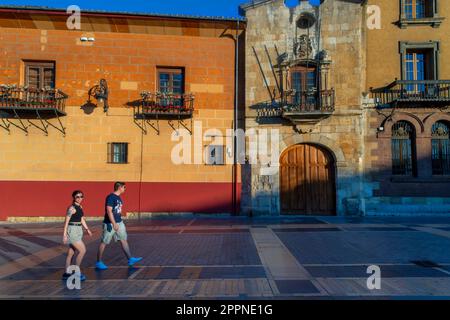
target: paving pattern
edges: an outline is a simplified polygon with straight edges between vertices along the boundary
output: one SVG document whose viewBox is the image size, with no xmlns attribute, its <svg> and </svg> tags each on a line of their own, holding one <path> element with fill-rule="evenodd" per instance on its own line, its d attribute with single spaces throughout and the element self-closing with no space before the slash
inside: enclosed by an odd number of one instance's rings
<svg viewBox="0 0 450 320">
<path fill-rule="evenodd" d="M 90 223 L 95 236 L 85 238 L 88 250 L 82 269 L 88 280 L 82 283 L 82 290 L 69 290 L 61 279 L 66 249 L 61 243 L 61 224 L 0 224 L 0 299 L 254 299 L 334 299 L 339 298 L 362 299 L 392 299 L 405 298 L 450 299 L 450 217 L 405 218 L 286 217 L 253 219 L 233 217 L 229 218 L 170 219 L 137 221 L 128 221 L 127 226 L 133 255 L 145 258 L 134 268 L 129 268 L 118 244 L 112 244 L 107 248 L 104 259 L 110 268 L 104 272 L 93 269 L 101 228 L 100 223 Z M 370 290 L 367 286 L 367 268 L 372 265 L 380 266 L 381 273 L 381 290 Z"/>
</svg>

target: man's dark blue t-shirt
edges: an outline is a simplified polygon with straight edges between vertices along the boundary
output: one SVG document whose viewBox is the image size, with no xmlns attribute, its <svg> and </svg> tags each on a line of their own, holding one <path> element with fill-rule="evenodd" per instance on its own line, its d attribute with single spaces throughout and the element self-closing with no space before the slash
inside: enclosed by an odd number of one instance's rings
<svg viewBox="0 0 450 320">
<path fill-rule="evenodd" d="M 113 215 L 116 223 L 118 223 L 122 221 L 122 219 L 121 215 L 123 202 L 121 198 L 112 192 L 111 194 L 107 196 L 105 204 L 105 214 L 104 223 L 111 223 L 111 222 L 108 215 L 107 208 L 108 206 L 113 208 L 112 209 Z"/>
</svg>

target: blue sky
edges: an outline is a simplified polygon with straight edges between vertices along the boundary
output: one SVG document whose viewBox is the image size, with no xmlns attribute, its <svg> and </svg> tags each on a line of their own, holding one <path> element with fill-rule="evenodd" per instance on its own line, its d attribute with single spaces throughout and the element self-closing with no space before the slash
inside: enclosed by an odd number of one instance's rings
<svg viewBox="0 0 450 320">
<path fill-rule="evenodd" d="M 144 1 L 130 0 L 123 1 L 103 0 L 99 1 L 95 0 L 72 0 L 68 1 L 62 0 L 27 0 L 23 1 L 19 0 L 0 0 L 0 4 L 15 5 L 26 5 L 43 6 L 59 8 L 64 8 L 74 4 L 80 6 L 81 9 L 96 9 L 110 11 L 121 11 L 142 12 L 166 14 L 176 14 L 197 15 L 216 16 L 235 17 L 239 16 L 238 11 L 239 4 L 250 2 L 250 0 L 148 0 Z"/>
</svg>

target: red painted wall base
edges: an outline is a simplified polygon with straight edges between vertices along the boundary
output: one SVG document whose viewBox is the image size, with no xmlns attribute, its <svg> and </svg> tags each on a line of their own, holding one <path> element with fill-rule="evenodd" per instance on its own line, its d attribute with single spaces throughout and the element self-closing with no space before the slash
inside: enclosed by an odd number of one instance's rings
<svg viewBox="0 0 450 320">
<path fill-rule="evenodd" d="M 85 195 L 83 206 L 86 216 L 102 216 L 104 213 L 105 197 L 113 191 L 113 182 L 48 182 L 0 181 L 0 220 L 5 220 L 9 217 L 37 217 L 64 216 L 67 208 L 71 203 L 71 193 L 75 190 L 82 190 Z M 136 183 L 127 183 L 127 191 L 122 197 L 124 201 L 124 212 L 182 212 L 211 213 L 229 213 L 233 212 L 232 203 L 232 197 L 233 183 Z M 240 204 L 241 184 L 238 184 L 237 197 L 237 209 Z"/>
</svg>

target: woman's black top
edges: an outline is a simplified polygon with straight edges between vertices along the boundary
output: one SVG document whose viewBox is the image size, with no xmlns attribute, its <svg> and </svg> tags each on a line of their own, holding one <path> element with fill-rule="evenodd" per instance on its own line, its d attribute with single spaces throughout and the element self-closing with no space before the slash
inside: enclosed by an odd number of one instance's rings
<svg viewBox="0 0 450 320">
<path fill-rule="evenodd" d="M 70 219 L 69 223 L 81 223 L 81 220 L 84 215 L 83 210 L 80 206 L 76 205 L 73 205 L 76 211 L 76 213 L 72 214 L 71 218 Z"/>
</svg>

